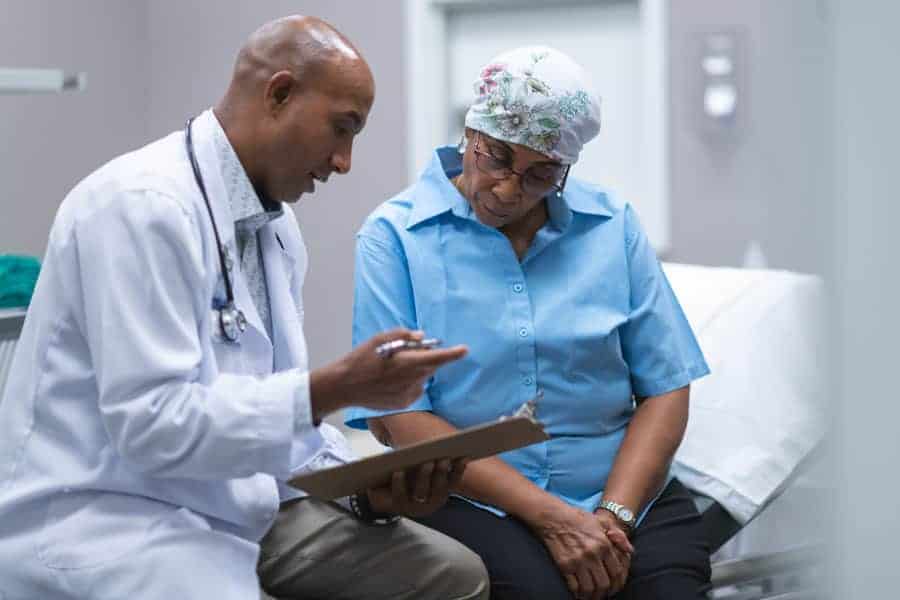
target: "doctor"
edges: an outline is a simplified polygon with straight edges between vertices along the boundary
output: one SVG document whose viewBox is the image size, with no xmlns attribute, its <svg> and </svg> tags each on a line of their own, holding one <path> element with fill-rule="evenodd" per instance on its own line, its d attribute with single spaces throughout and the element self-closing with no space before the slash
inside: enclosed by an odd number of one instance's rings
<svg viewBox="0 0 900 600">
<path fill-rule="evenodd" d="M 396 473 L 391 486 L 362 493 L 340 505 L 312 500 L 282 484 L 293 474 L 350 460 L 346 439 L 320 419 L 348 404 L 394 410 L 412 403 L 437 367 L 465 355 L 465 347 L 401 352 L 387 359 L 375 355 L 378 344 L 397 339 L 416 339 L 420 333 L 401 330 L 378 335 L 332 365 L 308 371 L 301 296 L 307 256 L 293 212 L 282 205 L 314 190 L 314 182 L 350 170 L 352 141 L 365 124 L 375 90 L 368 65 L 345 37 L 320 20 L 292 16 L 261 27 L 239 53 L 232 81 L 223 99 L 182 130 L 107 164 L 78 184 L 62 203 L 51 232 L 46 257 L 0 408 L 0 599 L 251 599 L 267 593 L 280 598 L 486 598 L 486 574 L 479 558 L 458 543 L 396 514 L 423 515 L 441 506 L 464 469 L 464 464 L 427 464 L 408 480 Z"/>
</svg>

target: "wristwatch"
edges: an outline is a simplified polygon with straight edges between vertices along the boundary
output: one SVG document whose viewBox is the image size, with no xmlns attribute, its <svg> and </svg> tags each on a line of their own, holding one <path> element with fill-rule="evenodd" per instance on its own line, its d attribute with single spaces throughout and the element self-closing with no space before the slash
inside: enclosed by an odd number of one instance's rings
<svg viewBox="0 0 900 600">
<path fill-rule="evenodd" d="M 350 495 L 349 500 L 350 508 L 354 515 L 361 521 L 372 524 L 381 525 L 385 525 L 393 523 L 399 520 L 399 516 L 374 511 L 365 492 Z"/>
<path fill-rule="evenodd" d="M 623 505 L 607 499 L 603 499 L 599 504 L 598 509 L 603 509 L 610 512 L 630 530 L 634 528 L 636 521 L 636 517 L 632 511 Z"/>
</svg>

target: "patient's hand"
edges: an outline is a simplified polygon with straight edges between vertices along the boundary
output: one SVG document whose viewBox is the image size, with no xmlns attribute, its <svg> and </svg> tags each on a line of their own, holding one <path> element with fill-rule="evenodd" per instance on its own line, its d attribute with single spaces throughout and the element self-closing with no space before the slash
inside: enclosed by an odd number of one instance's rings
<svg viewBox="0 0 900 600">
<path fill-rule="evenodd" d="M 545 512 L 541 522 L 531 524 L 537 534 L 545 544 L 575 597 L 581 599 L 601 600 L 618 591 L 623 587 L 626 580 L 633 548 L 624 533 L 616 529 L 612 529 L 596 515 L 570 506 Z"/>
<path fill-rule="evenodd" d="M 405 515 L 411 517 L 423 517 L 436 511 L 445 503 L 449 495 L 457 486 L 465 470 L 468 459 L 458 459 L 454 461 L 444 459 L 439 461 L 424 463 L 414 470 L 408 472 L 400 471 L 394 473 L 390 483 L 384 486 L 367 490 L 367 494 L 373 510 L 381 513 Z"/>
<path fill-rule="evenodd" d="M 625 584 L 630 570 L 631 558 L 634 551 L 623 525 L 618 521 L 614 515 L 604 510 L 599 510 L 593 514 L 600 520 L 606 530 L 608 538 L 613 545 L 613 550 L 618 556 L 623 568 L 618 577 L 612 577 L 612 582 L 609 594 L 613 595 L 621 591 Z"/>
</svg>

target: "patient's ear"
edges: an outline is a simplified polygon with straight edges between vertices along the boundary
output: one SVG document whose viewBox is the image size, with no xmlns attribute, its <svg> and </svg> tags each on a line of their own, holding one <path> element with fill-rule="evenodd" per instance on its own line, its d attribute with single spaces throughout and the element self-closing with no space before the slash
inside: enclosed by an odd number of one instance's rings
<svg viewBox="0 0 900 600">
<path fill-rule="evenodd" d="M 367 420 L 367 424 L 370 431 L 377 440 L 383 445 L 391 447 L 392 445 L 391 437 L 388 429 L 382 422 L 380 418 L 371 418 Z"/>
</svg>

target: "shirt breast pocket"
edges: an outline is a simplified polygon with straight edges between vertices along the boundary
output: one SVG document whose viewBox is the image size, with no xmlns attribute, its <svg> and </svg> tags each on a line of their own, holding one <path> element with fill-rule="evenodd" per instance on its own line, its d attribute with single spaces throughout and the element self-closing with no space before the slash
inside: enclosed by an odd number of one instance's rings
<svg viewBox="0 0 900 600">
<path fill-rule="evenodd" d="M 621 377 L 623 369 L 627 371 L 621 348 L 620 329 L 628 320 L 628 287 L 605 282 L 593 285 L 579 293 L 575 305 L 570 313 L 571 353 L 571 373 L 585 373 L 595 377 Z"/>
</svg>

